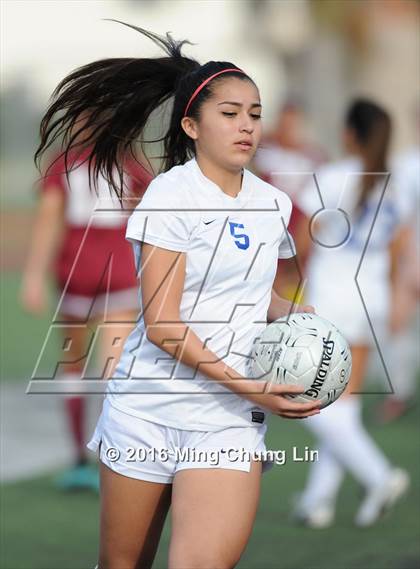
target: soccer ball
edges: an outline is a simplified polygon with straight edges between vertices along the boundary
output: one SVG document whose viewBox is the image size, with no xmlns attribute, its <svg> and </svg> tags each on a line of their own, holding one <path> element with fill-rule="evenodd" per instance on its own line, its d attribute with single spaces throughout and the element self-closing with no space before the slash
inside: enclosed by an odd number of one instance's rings
<svg viewBox="0 0 420 569">
<path fill-rule="evenodd" d="M 268 325 L 254 344 L 251 361 L 251 374 L 254 378 L 279 384 L 301 385 L 305 390 L 303 394 L 295 395 L 287 395 L 297 402 L 321 401 L 321 408 L 330 404 L 342 394 L 349 380 L 351 371 L 351 353 L 347 342 L 337 328 L 327 320 L 317 315 L 309 313 L 296 313 Z"/>
</svg>

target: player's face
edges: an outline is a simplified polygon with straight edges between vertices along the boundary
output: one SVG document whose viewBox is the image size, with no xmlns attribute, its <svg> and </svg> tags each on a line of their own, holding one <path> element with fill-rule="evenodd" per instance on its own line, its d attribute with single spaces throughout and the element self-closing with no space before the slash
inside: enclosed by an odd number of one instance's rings
<svg viewBox="0 0 420 569">
<path fill-rule="evenodd" d="M 208 159 L 229 170 L 235 170 L 243 167 L 249 163 L 255 153 L 261 138 L 262 129 L 261 122 L 261 106 L 259 93 L 257 88 L 251 81 L 234 78 L 227 78 L 214 85 L 213 96 L 203 103 L 200 109 L 200 120 L 193 125 L 197 153 L 204 153 Z"/>
</svg>

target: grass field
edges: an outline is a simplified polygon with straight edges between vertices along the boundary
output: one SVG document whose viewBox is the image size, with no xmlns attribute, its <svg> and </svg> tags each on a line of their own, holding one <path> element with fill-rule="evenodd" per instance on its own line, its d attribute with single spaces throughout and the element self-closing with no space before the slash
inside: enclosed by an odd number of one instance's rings
<svg viewBox="0 0 420 569">
<path fill-rule="evenodd" d="M 412 472 L 413 484 L 410 493 L 390 515 L 373 528 L 359 531 L 351 523 L 360 498 L 359 491 L 353 481 L 348 480 L 340 495 L 336 528 L 322 531 L 315 531 L 294 527 L 288 519 L 291 496 L 301 489 L 306 475 L 306 466 L 299 464 L 276 466 L 264 476 L 262 498 L 253 535 L 238 567 L 246 569 L 417 569 L 420 561 L 419 482 L 418 423 L 415 414 L 411 413 L 393 426 L 373 429 L 374 435 L 392 459 Z M 2 541 L 1 568 L 10 569 L 94 569 L 97 546 L 98 498 L 89 494 L 59 494 L 52 486 L 50 476 L 2 487 Z M 271 422 L 268 439 L 268 448 L 290 450 L 293 445 L 303 446 L 311 441 L 302 426 L 279 419 Z M 165 569 L 170 527 L 167 523 L 154 568 Z"/>
<path fill-rule="evenodd" d="M 0 286 L 1 330 L 0 336 L 2 357 L 0 362 L 1 380 L 15 380 L 24 379 L 28 380 L 31 376 L 39 354 L 45 340 L 51 322 L 51 313 L 40 318 L 34 317 L 23 313 L 18 303 L 18 294 L 21 276 L 17 273 L 6 273 L 1 277 Z M 51 343 L 47 347 L 46 360 L 53 361 L 57 348 L 57 344 Z M 51 312 L 54 307 L 51 302 Z"/>
<path fill-rule="evenodd" d="M 383 428 L 370 424 L 371 432 L 393 461 L 411 472 L 413 484 L 409 494 L 388 517 L 369 530 L 357 530 L 351 523 L 360 499 L 359 489 L 353 481 L 347 480 L 339 497 L 337 524 L 332 530 L 313 531 L 293 526 L 288 519 L 292 496 L 302 488 L 307 470 L 307 465 L 289 462 L 284 466 L 276 466 L 264 476 L 261 505 L 251 540 L 239 565 L 241 569 L 412 569 L 420 567 L 420 519 L 419 515 L 420 493 L 419 423 L 417 414 L 419 400 L 416 408 L 397 423 Z M 96 561 L 97 539 L 98 497 L 90 494 L 60 494 L 53 488 L 51 475 L 23 482 L 1 486 L 1 568 L 9 569 L 93 569 Z M 2 340 L 2 376 L 8 380 L 24 380 L 29 377 L 48 328 L 48 319 L 39 321 L 25 316 L 18 309 L 15 298 L 18 279 L 17 275 L 8 275 L 2 282 L 2 305 L 3 317 Z M 293 444 L 303 449 L 305 445 L 311 445 L 311 439 L 300 424 L 280 419 L 272 419 L 267 442 L 268 448 L 286 450 L 290 455 Z M 167 565 L 166 558 L 170 527 L 167 523 L 154 568 L 164 569 Z M 376 399 L 372 396 L 365 396 L 365 415 L 369 418 Z"/>
</svg>

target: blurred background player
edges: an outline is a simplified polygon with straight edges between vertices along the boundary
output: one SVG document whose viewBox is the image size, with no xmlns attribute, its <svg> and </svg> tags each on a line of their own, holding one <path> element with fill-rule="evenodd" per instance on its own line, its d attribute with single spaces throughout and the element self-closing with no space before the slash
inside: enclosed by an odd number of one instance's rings
<svg viewBox="0 0 420 569">
<path fill-rule="evenodd" d="M 416 142 L 404 151 L 398 154 L 393 163 L 392 173 L 394 186 L 412 229 L 407 251 L 406 262 L 400 265 L 398 273 L 398 279 L 391 325 L 392 338 L 388 345 L 392 355 L 390 362 L 390 374 L 392 378 L 393 393 L 387 396 L 379 406 L 377 410 L 377 418 L 380 423 L 386 423 L 398 419 L 412 406 L 417 388 L 416 372 L 419 364 L 416 336 L 418 332 L 415 327 L 416 316 L 418 321 L 418 302 L 420 294 L 419 250 L 420 238 L 420 147 L 419 143 L 420 129 L 420 105 L 415 109 Z"/>
<path fill-rule="evenodd" d="M 399 198 L 391 184 L 386 186 L 388 179 L 387 156 L 391 133 L 391 122 L 388 113 L 372 101 L 359 99 L 348 108 L 344 137 L 346 156 L 343 160 L 322 167 L 317 173 L 320 196 L 313 181 L 300 195 L 299 202 L 308 219 L 297 234 L 297 248 L 305 249 L 302 238 L 314 242 L 308 265 L 308 279 L 306 301 L 312 304 L 318 314 L 334 322 L 349 342 L 352 353 L 353 365 L 349 386 L 342 397 L 316 417 L 305 420 L 305 424 L 319 439 L 319 461 L 311 464 L 308 482 L 295 511 L 297 520 L 311 527 L 328 527 L 334 519 L 336 497 L 346 470 L 364 487 L 365 497 L 355 517 L 356 525 L 364 527 L 375 523 L 384 509 L 394 503 L 407 489 L 409 480 L 406 472 L 392 466 L 362 425 L 360 396 L 368 359 L 374 340 L 355 281 L 356 277 L 369 317 L 381 346 L 381 340 L 387 336 L 392 311 L 397 269 L 406 256 L 410 230 Z M 363 262 L 358 274 L 358 267 L 364 253 Z"/>
<path fill-rule="evenodd" d="M 98 377 L 110 377 L 129 330 L 127 324 L 136 320 L 138 311 L 137 281 L 131 245 L 125 239 L 126 222 L 130 211 L 124 212 L 119 201 L 111 196 L 107 182 L 100 176 L 96 190 L 90 188 L 87 159 L 90 151 L 88 146 L 81 145 L 79 150 L 70 155 L 67 169 L 63 156 L 57 155 L 52 160 L 39 184 L 39 203 L 34 223 L 30 248 L 22 281 L 20 297 L 24 310 L 39 316 L 48 310 L 48 283 L 51 270 L 60 298 L 54 320 L 58 320 L 62 326 L 63 338 L 67 343 L 66 363 L 60 363 L 58 379 L 70 381 L 82 379 L 92 326 L 105 321 L 113 323 L 101 329 L 98 351 Z M 74 465 L 57 478 L 56 483 L 60 489 L 90 488 L 97 489 L 99 484 L 97 468 L 87 463 L 84 433 L 86 398 L 78 394 L 67 394 L 65 398 L 65 412 L 74 449 Z M 128 198 L 127 210 L 134 208 L 152 178 L 148 172 L 131 158 L 124 161 L 124 181 Z M 87 324 L 82 327 L 73 325 L 81 323 Z M 112 354 L 107 353 L 112 344 Z M 65 171 L 71 169 L 67 178 Z"/>
<path fill-rule="evenodd" d="M 293 209 L 289 227 L 290 233 L 294 235 L 303 215 L 300 209 L 298 196 L 311 178 L 315 170 L 326 161 L 327 156 L 321 147 L 313 142 L 310 137 L 308 120 L 303 106 L 297 98 L 290 98 L 280 107 L 272 128 L 261 143 L 253 161 L 253 168 L 260 177 L 288 194 L 293 203 Z M 278 279 L 276 291 L 292 300 L 299 284 L 300 276 L 296 270 L 296 259 L 283 263 L 281 275 Z M 306 251 L 299 256 L 300 269 L 304 268 L 308 252 Z"/>
</svg>

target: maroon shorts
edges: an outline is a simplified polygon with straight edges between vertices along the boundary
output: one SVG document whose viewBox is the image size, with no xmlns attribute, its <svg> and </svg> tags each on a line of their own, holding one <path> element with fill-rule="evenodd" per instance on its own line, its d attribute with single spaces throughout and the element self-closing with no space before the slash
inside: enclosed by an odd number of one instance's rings
<svg viewBox="0 0 420 569">
<path fill-rule="evenodd" d="M 108 310 L 116 311 L 130 309 L 134 310 L 138 308 L 138 282 L 136 276 L 133 252 L 130 244 L 125 238 L 125 225 L 117 228 L 77 227 L 68 227 L 63 243 L 55 263 L 55 275 L 58 286 L 62 294 L 58 309 L 60 313 L 82 318 L 96 316 L 102 312 L 106 301 Z M 91 312 L 95 303 L 95 315 Z"/>
</svg>

